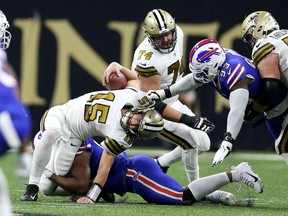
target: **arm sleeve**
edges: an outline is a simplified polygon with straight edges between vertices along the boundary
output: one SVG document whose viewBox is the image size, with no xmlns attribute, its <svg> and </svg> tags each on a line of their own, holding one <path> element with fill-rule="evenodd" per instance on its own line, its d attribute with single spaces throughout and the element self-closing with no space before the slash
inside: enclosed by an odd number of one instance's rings
<svg viewBox="0 0 288 216">
<path fill-rule="evenodd" d="M 178 81 L 174 84 L 169 87 L 170 89 L 171 95 L 174 96 L 184 92 L 189 92 L 187 91 L 193 90 L 202 85 L 201 83 L 196 83 L 195 81 L 192 73 L 190 73 Z"/>
<path fill-rule="evenodd" d="M 231 92 L 229 98 L 230 110 L 228 114 L 227 121 L 227 129 L 226 131 L 231 133 L 232 138 L 235 139 L 238 135 L 242 126 L 244 117 L 245 111 L 249 97 L 249 92 L 248 90 L 243 88 L 239 88 Z"/>
</svg>

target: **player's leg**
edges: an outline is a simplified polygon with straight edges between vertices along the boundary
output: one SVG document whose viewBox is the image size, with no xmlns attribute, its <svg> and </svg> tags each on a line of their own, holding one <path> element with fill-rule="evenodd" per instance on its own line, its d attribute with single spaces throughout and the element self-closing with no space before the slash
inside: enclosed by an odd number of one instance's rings
<svg viewBox="0 0 288 216">
<path fill-rule="evenodd" d="M 206 196 L 216 190 L 217 190 L 231 182 L 241 182 L 245 184 L 250 187 L 251 187 L 259 193 L 263 193 L 263 185 L 261 180 L 259 176 L 253 172 L 251 168 L 247 163 L 243 162 L 236 166 L 231 170 L 233 171 L 220 173 L 197 179 L 189 184 L 184 190 L 183 195 L 183 199 L 184 203 L 188 204 L 192 204 L 197 201 L 199 201 Z"/>
<path fill-rule="evenodd" d="M 162 172 L 158 165 L 150 158 L 146 156 L 135 156 L 129 159 L 128 170 L 126 174 L 126 184 L 127 192 L 137 193 L 145 200 L 149 203 L 161 204 L 178 205 L 182 205 L 183 188 L 176 180 Z"/>
<path fill-rule="evenodd" d="M 168 168 L 174 163 L 181 160 L 182 156 L 182 150 L 183 150 L 181 146 L 178 146 L 171 151 L 161 156 L 154 159 L 158 164 L 163 172 L 166 173 L 167 173 Z"/>
<path fill-rule="evenodd" d="M 61 110 L 60 111 L 60 106 L 53 107 L 47 112 L 43 116 L 40 124 L 43 123 L 45 131 L 41 133 L 36 134 L 34 138 L 34 148 L 32 164 L 29 179 L 29 183 L 27 186 L 26 191 L 24 195 L 20 197 L 20 201 L 36 201 L 38 197 L 39 184 L 42 173 L 50 158 L 52 146 L 57 143 L 60 138 L 60 134 L 62 134 L 62 126 L 64 123 L 64 116 Z"/>
</svg>

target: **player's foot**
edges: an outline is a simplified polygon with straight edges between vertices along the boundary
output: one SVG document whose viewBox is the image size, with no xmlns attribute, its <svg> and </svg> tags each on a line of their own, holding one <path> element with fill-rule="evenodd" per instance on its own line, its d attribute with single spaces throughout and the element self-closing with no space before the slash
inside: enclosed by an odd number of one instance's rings
<svg viewBox="0 0 288 216">
<path fill-rule="evenodd" d="M 218 190 L 206 196 L 206 200 L 211 202 L 214 203 L 219 203 L 224 205 L 228 205 L 231 206 L 236 205 L 236 197 L 231 193 L 220 190 Z"/>
<path fill-rule="evenodd" d="M 158 164 L 161 169 L 163 173 L 167 173 L 167 172 L 169 168 L 170 167 L 163 167 L 159 162 L 157 157 L 153 159 L 155 160 L 154 161 Z"/>
<path fill-rule="evenodd" d="M 29 184 L 28 184 L 26 188 L 26 192 L 20 197 L 20 201 L 37 201 L 38 197 L 38 195 L 39 187 L 37 185 Z"/>
<path fill-rule="evenodd" d="M 251 187 L 257 191 L 258 193 L 262 193 L 263 191 L 263 184 L 261 179 L 258 175 L 253 172 L 251 168 L 248 164 L 247 162 L 242 162 L 237 166 L 232 168 L 232 175 L 233 181 L 240 182 L 241 182 Z M 233 171 L 237 171 L 235 172 L 233 172 Z"/>
</svg>

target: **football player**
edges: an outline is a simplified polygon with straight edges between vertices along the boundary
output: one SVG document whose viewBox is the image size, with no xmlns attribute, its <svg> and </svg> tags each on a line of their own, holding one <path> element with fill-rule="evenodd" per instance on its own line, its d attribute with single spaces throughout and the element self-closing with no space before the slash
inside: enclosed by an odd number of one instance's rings
<svg viewBox="0 0 288 216">
<path fill-rule="evenodd" d="M 210 85 L 224 97 L 229 100 L 230 109 L 227 118 L 227 125 L 223 140 L 219 149 L 216 153 L 212 162 L 213 166 L 223 162 L 224 158 L 228 156 L 241 129 L 245 115 L 246 106 L 255 100 L 261 90 L 261 78 L 258 70 L 251 60 L 242 56 L 235 51 L 222 48 L 218 41 L 211 39 L 204 39 L 196 44 L 191 50 L 189 57 L 189 67 L 192 73 L 186 76 L 177 83 L 164 90 L 150 91 L 148 94 L 151 99 L 158 99 L 162 100 L 187 91 L 192 90 L 206 83 Z M 278 149 L 280 148 L 278 140 L 281 132 L 281 126 L 285 121 L 285 117 L 288 111 L 286 106 L 287 90 L 284 85 L 280 85 L 277 95 L 266 110 L 266 121 L 269 129 L 275 139 L 275 148 Z"/>
<path fill-rule="evenodd" d="M 249 106 L 247 110 L 247 115 L 245 116 L 247 120 L 251 120 L 260 113 L 267 111 L 267 107 L 270 107 L 275 97 L 279 95 L 279 91 L 280 85 L 284 84 L 288 88 L 288 69 L 287 65 L 288 55 L 288 29 L 280 29 L 279 25 L 274 17 L 268 11 L 256 11 L 247 16 L 242 23 L 241 30 L 241 36 L 243 41 L 247 43 L 253 48 L 252 53 L 252 58 L 259 70 L 261 80 L 259 93 L 254 103 Z M 288 146 L 285 138 L 287 135 L 287 126 L 288 118 L 286 117 L 288 104 L 288 95 L 282 102 L 281 106 L 279 105 L 277 111 L 267 113 L 267 119 L 279 118 L 279 122 L 275 126 L 270 129 L 273 133 L 275 140 L 275 147 L 277 154 L 281 154 L 288 166 Z"/>
<path fill-rule="evenodd" d="M 0 10 L 0 156 L 4 155 L 9 149 L 18 149 L 22 147 L 23 141 L 29 139 L 30 134 L 31 130 L 31 121 L 29 113 L 27 109 L 23 104 L 19 98 L 18 91 L 18 85 L 17 81 L 14 76 L 10 73 L 8 64 L 7 60 L 7 56 L 4 50 L 8 48 L 11 40 L 11 34 L 7 29 L 9 28 L 9 24 L 6 17 L 4 13 Z M 12 215 L 11 205 L 9 199 L 5 178 L 0 169 L 0 203 L 1 215 Z M 19 159 L 23 159 L 22 157 Z"/>
<path fill-rule="evenodd" d="M 196 202 L 200 201 L 208 194 L 232 182 L 242 182 L 256 190 L 259 194 L 263 192 L 263 185 L 259 176 L 253 172 L 251 168 L 247 163 L 243 162 L 228 172 L 224 172 L 198 179 L 190 183 L 185 187 L 181 186 L 175 179 L 163 173 L 154 160 L 149 157 L 143 155 L 139 155 L 129 158 L 126 153 L 116 156 L 109 175 L 105 185 L 102 189 L 102 192 L 109 193 L 114 193 L 122 196 L 128 192 L 140 195 L 146 202 L 155 204 L 170 205 L 191 205 Z M 94 190 L 90 186 L 90 178 L 96 176 L 101 156 L 103 153 L 103 148 L 92 139 L 88 138 L 82 145 L 77 153 L 67 179 L 67 177 L 60 176 L 46 169 L 41 179 L 40 188 L 44 194 L 48 196 L 62 195 L 80 195 L 76 201 L 78 203 L 93 203 L 90 197 Z M 55 183 L 59 186 L 55 191 L 55 186 L 50 188 L 45 187 L 51 181 Z M 36 136 L 36 143 L 40 141 Z M 42 185 L 44 185 L 45 190 L 42 190 Z M 237 204 L 235 199 L 233 205 Z"/>
<path fill-rule="evenodd" d="M 183 33 L 180 27 L 176 25 L 175 20 L 168 12 L 161 9 L 155 9 L 148 12 L 144 20 L 143 27 L 146 37 L 141 43 L 135 51 L 131 69 L 137 74 L 140 81 L 140 89 L 145 92 L 152 89 L 162 89 L 167 87 L 180 80 L 184 72 L 183 57 Z M 209 150 L 210 146 L 210 140 L 207 134 L 203 131 L 190 128 L 185 125 L 169 121 L 165 121 L 164 129 L 158 137 L 177 145 L 178 147 L 167 156 L 158 158 L 157 161 L 163 168 L 169 166 L 183 155 L 182 159 L 189 182 L 199 178 L 198 151 L 199 146 L 203 152 Z M 179 101 L 177 96 L 163 101 L 175 109 L 187 115 L 195 116 L 190 109 Z M 109 75 L 113 71 L 106 71 L 103 77 L 103 85 L 107 84 Z"/>
<path fill-rule="evenodd" d="M 183 55 L 183 30 L 175 23 L 175 19 L 166 11 L 161 9 L 154 9 L 148 12 L 144 20 L 143 27 L 146 37 L 135 50 L 131 70 L 137 74 L 140 81 L 140 89 L 145 92 L 156 89 L 163 89 L 181 80 L 184 72 Z M 165 141 L 175 144 L 177 147 L 172 151 L 155 159 L 165 173 L 169 166 L 175 162 L 182 159 L 185 171 L 189 182 L 199 178 L 199 174 L 198 153 L 206 151 L 210 149 L 210 141 L 209 137 L 205 131 L 194 129 L 183 124 L 179 124 L 174 122 L 165 120 L 164 129 L 158 137 Z M 187 115 L 194 116 L 196 115 L 185 105 L 178 100 L 178 94 L 162 102 Z M 103 77 L 103 85 L 107 85 L 109 74 L 114 71 L 106 71 Z M 220 191 L 224 197 L 225 192 Z M 231 196 L 230 192 L 227 196 Z"/>
<path fill-rule="evenodd" d="M 152 138 L 162 131 L 164 122 L 158 111 L 166 118 L 189 125 L 191 127 L 207 128 L 207 130 L 214 129 L 214 125 L 209 120 L 190 116 L 186 116 L 170 107 L 158 103 L 154 109 L 148 108 L 154 105 L 153 101 L 149 100 L 145 94 L 137 91 L 138 80 L 136 74 L 131 74 L 126 88 L 122 90 L 108 91 L 101 91 L 91 92 L 70 100 L 66 103 L 62 105 L 54 106 L 44 113 L 40 123 L 40 129 L 43 133 L 40 142 L 35 148 L 33 156 L 33 162 L 28 185 L 25 194 L 19 199 L 22 201 L 36 201 L 38 196 L 39 184 L 40 178 L 45 167 L 49 170 L 63 176 L 67 174 L 72 164 L 75 154 L 83 141 L 90 137 L 99 136 L 105 138 L 101 144 L 104 148 L 100 165 L 94 180 L 93 189 L 90 198 L 95 201 L 98 197 L 106 181 L 115 156 L 124 151 L 131 146 L 135 137 L 144 138 Z M 131 71 L 126 68 L 119 65 L 121 72 L 124 74 Z"/>
</svg>

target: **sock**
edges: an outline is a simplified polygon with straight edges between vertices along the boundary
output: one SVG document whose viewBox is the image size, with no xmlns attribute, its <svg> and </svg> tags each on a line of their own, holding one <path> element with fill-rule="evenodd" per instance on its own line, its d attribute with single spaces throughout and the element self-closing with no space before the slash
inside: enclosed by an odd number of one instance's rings
<svg viewBox="0 0 288 216">
<path fill-rule="evenodd" d="M 55 144 L 59 134 L 58 132 L 53 130 L 53 132 L 49 131 L 44 131 L 41 139 L 37 144 L 34 149 L 32 165 L 29 180 L 29 184 L 33 184 L 39 186 L 40 178 L 44 170 L 44 169 L 48 162 L 50 158 L 51 153 L 53 144 Z"/>
<path fill-rule="evenodd" d="M 185 170 L 187 177 L 189 182 L 191 182 L 199 178 L 199 172 L 198 155 L 198 150 L 196 147 L 195 149 L 183 150 L 182 153 L 182 160 Z"/>
<path fill-rule="evenodd" d="M 230 181 L 226 173 L 224 172 L 222 173 L 220 173 L 212 175 L 197 179 L 192 182 L 188 184 L 188 186 L 193 195 L 198 202 L 200 200 L 209 194 L 228 184 Z"/>
<path fill-rule="evenodd" d="M 159 164 L 163 167 L 168 167 L 172 165 L 174 163 L 180 160 L 182 155 L 182 147 L 178 146 L 175 149 L 165 154 L 158 158 L 158 160 Z"/>
</svg>

